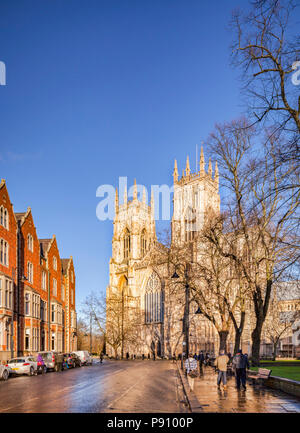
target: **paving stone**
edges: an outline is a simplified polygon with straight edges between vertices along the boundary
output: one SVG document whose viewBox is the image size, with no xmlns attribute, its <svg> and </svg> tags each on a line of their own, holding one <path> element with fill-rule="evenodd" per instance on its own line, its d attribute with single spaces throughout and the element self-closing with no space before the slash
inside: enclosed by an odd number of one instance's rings
<svg viewBox="0 0 300 433">
<path fill-rule="evenodd" d="M 247 384 L 247 391 L 242 390 L 238 391 L 235 387 L 235 377 L 228 377 L 227 390 L 224 392 L 222 385 L 220 391 L 217 386 L 217 375 L 212 367 L 205 367 L 203 370 L 203 375 L 195 380 L 194 387 L 194 393 L 202 406 L 204 412 L 241 413 L 249 412 L 254 413 L 291 413 L 295 412 L 300 413 L 300 401 L 297 397 L 291 396 L 282 392 L 262 386 Z"/>
</svg>

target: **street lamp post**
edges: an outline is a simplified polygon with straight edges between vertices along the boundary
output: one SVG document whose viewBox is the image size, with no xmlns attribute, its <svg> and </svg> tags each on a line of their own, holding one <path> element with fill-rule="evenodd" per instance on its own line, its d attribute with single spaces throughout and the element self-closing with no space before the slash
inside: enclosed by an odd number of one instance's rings
<svg viewBox="0 0 300 433">
<path fill-rule="evenodd" d="M 185 285 L 185 296 L 184 315 L 182 321 L 183 321 L 183 325 L 182 329 L 184 338 L 183 341 L 183 345 L 181 359 L 181 367 L 183 370 L 183 353 L 185 353 L 186 359 L 188 358 L 189 354 L 189 323 L 190 291 L 190 287 L 188 283 L 188 267 L 186 263 L 184 266 L 184 272 L 186 284 Z M 177 273 L 175 267 L 175 271 L 172 277 L 172 279 L 177 279 L 180 277 Z"/>
<path fill-rule="evenodd" d="M 90 353 L 92 353 L 92 312 L 90 312 Z"/>
</svg>

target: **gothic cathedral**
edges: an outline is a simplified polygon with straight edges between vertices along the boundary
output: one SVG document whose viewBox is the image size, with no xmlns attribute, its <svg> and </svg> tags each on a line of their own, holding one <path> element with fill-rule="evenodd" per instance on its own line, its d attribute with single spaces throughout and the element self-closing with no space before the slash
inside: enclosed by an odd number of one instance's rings
<svg viewBox="0 0 300 433">
<path fill-rule="evenodd" d="M 112 243 L 112 257 L 110 261 L 110 276 L 106 294 L 107 304 L 107 344 L 106 351 L 109 355 L 122 357 L 136 355 L 169 357 L 182 352 L 182 302 L 170 292 L 170 270 L 165 263 L 152 265 L 150 257 L 167 248 L 157 241 L 154 214 L 154 201 L 152 192 L 150 206 L 146 203 L 146 193 L 144 189 L 142 200 L 138 200 L 137 188 L 135 182 L 132 200 L 128 200 L 125 189 L 123 204 L 119 204 L 118 192 L 116 190 L 114 228 Z M 210 160 L 206 172 L 203 149 L 201 151 L 199 171 L 192 174 L 188 157 L 185 170 L 179 178 L 176 159 L 173 173 L 174 185 L 173 212 L 171 224 L 171 242 L 180 245 L 187 242 L 192 242 L 194 233 L 200 230 L 210 209 L 220 213 L 219 179 L 217 163 L 213 174 L 212 165 Z M 215 351 L 218 339 L 212 326 L 206 319 L 193 315 L 190 328 L 190 351 L 195 352 L 200 350 Z M 128 322 L 132 323 L 131 330 Z M 198 321 L 202 321 L 201 327 Z M 200 335 L 196 335 L 202 330 Z"/>
</svg>

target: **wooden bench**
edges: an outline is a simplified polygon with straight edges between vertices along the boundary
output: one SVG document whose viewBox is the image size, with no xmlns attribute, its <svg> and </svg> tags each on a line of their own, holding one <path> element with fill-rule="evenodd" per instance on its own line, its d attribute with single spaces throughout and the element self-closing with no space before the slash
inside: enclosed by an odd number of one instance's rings
<svg viewBox="0 0 300 433">
<path fill-rule="evenodd" d="M 251 374 L 251 370 L 250 372 L 249 370 L 250 374 L 248 374 L 248 378 L 252 379 L 252 382 L 255 383 L 256 383 L 257 380 L 259 383 L 263 383 L 262 382 L 270 377 L 272 370 L 261 368 L 258 369 L 258 374 L 256 375 Z"/>
</svg>

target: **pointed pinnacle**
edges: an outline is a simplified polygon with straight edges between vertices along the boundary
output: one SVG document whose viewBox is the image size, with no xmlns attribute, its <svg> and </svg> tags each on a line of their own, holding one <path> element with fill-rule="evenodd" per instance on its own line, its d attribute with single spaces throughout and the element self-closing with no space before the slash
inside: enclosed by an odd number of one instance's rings
<svg viewBox="0 0 300 433">
<path fill-rule="evenodd" d="M 204 155 L 203 146 L 201 146 L 200 164 L 200 174 L 205 174 L 205 162 Z"/>
<path fill-rule="evenodd" d="M 116 187 L 115 196 L 115 210 L 117 214 L 119 206 L 118 190 Z"/>
<path fill-rule="evenodd" d="M 177 161 L 175 158 L 174 168 L 173 175 L 174 183 L 178 181 L 178 172 Z"/>
<path fill-rule="evenodd" d="M 127 204 L 127 188 L 125 184 L 124 193 L 124 204 Z"/>
<path fill-rule="evenodd" d="M 219 174 L 217 161 L 216 160 L 215 169 L 214 179 L 217 184 L 219 184 Z"/>
<path fill-rule="evenodd" d="M 186 176 L 190 175 L 190 167 L 189 158 L 187 155 L 186 166 L 186 171 L 185 169 L 186 173 Z"/>
<path fill-rule="evenodd" d="M 211 158 L 209 158 L 209 162 L 208 171 L 209 176 L 212 177 L 212 167 Z"/>
<path fill-rule="evenodd" d="M 134 179 L 134 183 L 133 198 L 135 200 L 137 200 L 137 188 L 136 179 Z"/>
</svg>

